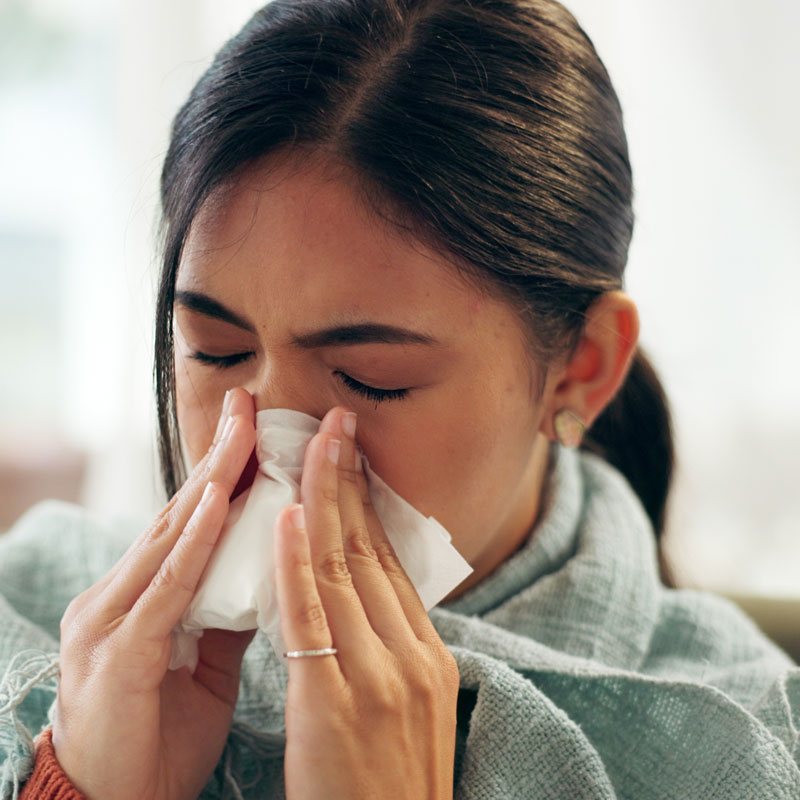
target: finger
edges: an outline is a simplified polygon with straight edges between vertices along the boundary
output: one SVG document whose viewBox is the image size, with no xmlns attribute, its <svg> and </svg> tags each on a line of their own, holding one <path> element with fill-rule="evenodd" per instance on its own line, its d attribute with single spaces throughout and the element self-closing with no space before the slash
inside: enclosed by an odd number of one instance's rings
<svg viewBox="0 0 800 800">
<path fill-rule="evenodd" d="M 229 390 L 230 398 L 228 412 L 231 416 L 245 415 L 255 429 L 256 421 L 256 412 L 254 398 L 249 392 L 240 387 Z M 230 496 L 231 501 L 252 485 L 255 475 L 258 470 L 258 462 L 255 447 L 251 451 L 249 458 Z"/>
<path fill-rule="evenodd" d="M 152 539 L 152 533 L 162 522 L 162 518 L 174 512 L 188 494 L 192 494 L 194 502 L 187 503 L 183 517 L 177 516 L 176 523 L 185 523 L 197 504 L 209 477 L 210 463 L 215 449 L 220 441 L 227 422 L 231 417 L 244 416 L 255 426 L 255 408 L 252 395 L 245 389 L 237 387 L 227 391 L 222 406 L 222 411 L 214 438 L 207 452 L 197 464 L 184 485 L 170 500 L 151 526 L 138 537 L 100 583 L 108 584 L 123 567 L 127 557 L 138 549 L 143 543 Z"/>
<path fill-rule="evenodd" d="M 228 508 L 227 488 L 209 481 L 199 503 L 194 510 L 178 540 L 132 608 L 125 622 L 134 641 L 161 641 L 167 638 L 190 602 L 219 536 Z"/>
<path fill-rule="evenodd" d="M 244 416 L 255 428 L 256 416 L 254 397 L 248 391 L 241 387 L 235 387 L 226 392 L 226 399 L 223 404 L 223 414 L 231 417 Z M 217 432 L 213 441 L 219 441 L 224 424 L 221 417 Z"/>
<path fill-rule="evenodd" d="M 304 506 L 312 565 L 316 579 L 318 592 L 327 615 L 328 624 L 337 647 L 356 652 L 373 645 L 378 640 L 369 623 L 354 587 L 343 549 L 338 500 L 338 478 L 336 464 L 340 441 L 329 432 L 330 418 L 326 417 L 318 432 L 310 441 L 305 453 L 301 484 L 301 499 Z"/>
<path fill-rule="evenodd" d="M 221 437 L 223 429 L 228 417 L 231 416 L 229 409 L 230 403 L 232 399 L 232 393 L 229 389 L 225 394 L 223 401 L 221 412 L 219 416 L 218 421 L 214 435 L 212 438 L 212 442 L 217 442 Z"/>
<path fill-rule="evenodd" d="M 276 519 L 274 533 L 276 590 L 282 635 L 288 651 L 330 648 L 334 645 L 334 638 L 328 624 L 326 612 L 318 592 L 302 505 L 292 504 L 281 511 Z M 334 655 L 289 659 L 290 675 L 319 677 L 325 674 L 331 678 L 341 677 L 338 660 Z"/>
<path fill-rule="evenodd" d="M 417 638 L 423 641 L 434 641 L 440 639 L 411 580 L 402 565 L 388 537 L 372 502 L 360 452 L 355 450 L 356 484 L 359 491 L 365 520 L 372 548 L 381 565 L 383 573 L 392 585 L 404 616 Z"/>
<path fill-rule="evenodd" d="M 242 663 L 245 651 L 255 636 L 257 630 L 235 631 L 220 629 L 207 629 L 198 642 L 198 662 L 193 674 L 194 680 L 202 684 L 217 697 L 233 705 L 235 702 L 239 687 Z"/>
<path fill-rule="evenodd" d="M 212 482 L 219 486 L 227 501 L 245 465 L 254 444 L 255 431 L 244 415 L 229 418 L 221 438 L 202 469 L 191 477 L 176 495 L 175 503 L 167 507 L 137 546 L 123 561 L 103 592 L 103 598 L 109 618 L 113 619 L 129 610 L 149 584 L 180 537 L 199 502 L 207 483 Z"/>
<path fill-rule="evenodd" d="M 393 586 L 382 565 L 373 546 L 365 515 L 365 506 L 372 506 L 368 491 L 363 493 L 358 483 L 361 464 L 360 454 L 356 450 L 355 435 L 357 423 L 356 416 L 352 411 L 343 413 L 337 408 L 336 420 L 341 433 L 341 448 L 338 469 L 338 496 L 343 548 L 354 586 L 372 628 L 385 644 L 397 647 L 407 647 L 410 638 L 415 636 Z"/>
<path fill-rule="evenodd" d="M 208 480 L 208 472 L 212 455 L 221 438 L 227 420 L 233 416 L 243 415 L 254 422 L 255 418 L 254 402 L 252 397 L 246 390 L 237 387 L 226 392 L 216 432 L 209 450 L 197 464 L 182 488 L 174 495 L 148 528 L 133 542 L 108 573 L 85 594 L 98 594 L 104 590 L 107 585 L 113 581 L 119 572 L 129 567 L 128 561 L 138 553 L 143 545 L 157 538 L 154 534 L 163 527 L 165 518 L 177 513 L 176 508 L 187 493 L 192 493 L 194 502 L 187 503 L 184 509 L 186 513 L 175 520 L 178 524 L 185 523 L 198 501 L 202 491 Z"/>
<path fill-rule="evenodd" d="M 220 440 L 227 418 L 240 415 L 245 415 L 255 426 L 255 409 L 254 400 L 251 394 L 246 390 L 240 387 L 234 387 L 226 392 L 223 402 L 221 412 L 213 439 L 213 443 Z"/>
</svg>

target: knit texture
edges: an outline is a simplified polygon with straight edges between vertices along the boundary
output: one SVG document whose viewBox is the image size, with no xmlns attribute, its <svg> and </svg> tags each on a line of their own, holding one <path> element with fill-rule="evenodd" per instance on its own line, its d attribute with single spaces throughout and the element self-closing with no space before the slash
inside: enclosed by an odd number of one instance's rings
<svg viewBox="0 0 800 800">
<path fill-rule="evenodd" d="M 456 800 L 604 800 L 617 797 L 632 800 L 800 800 L 800 670 L 733 605 L 708 593 L 666 589 L 659 583 L 653 534 L 643 509 L 622 475 L 597 457 L 555 446 L 553 468 L 540 519 L 525 545 L 483 581 L 458 598 L 429 612 L 436 628 L 456 658 L 461 675 L 455 769 Z M 57 648 L 58 623 L 69 600 L 102 576 L 148 520 L 102 520 L 74 506 L 49 501 L 30 510 L 0 542 L 0 674 L 7 670 L 0 692 L 0 755 L 4 760 L 1 799 L 11 798 L 32 772 L 32 735 L 47 727 L 55 678 L 47 669 Z M 201 796 L 204 800 L 282 798 L 283 709 L 287 674 L 264 636 L 259 633 L 246 653 L 235 721 L 219 764 Z"/>
<path fill-rule="evenodd" d="M 79 792 L 71 785 L 56 758 L 52 742 L 52 729 L 48 729 L 39 736 L 36 751 L 36 760 L 34 773 L 26 783 L 20 795 L 20 800 L 85 800 L 84 795 Z"/>
</svg>

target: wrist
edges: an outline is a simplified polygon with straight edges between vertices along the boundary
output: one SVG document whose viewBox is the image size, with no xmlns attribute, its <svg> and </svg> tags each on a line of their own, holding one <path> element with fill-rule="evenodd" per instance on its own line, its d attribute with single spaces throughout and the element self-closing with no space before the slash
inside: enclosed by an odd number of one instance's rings
<svg viewBox="0 0 800 800">
<path fill-rule="evenodd" d="M 34 771 L 24 786 L 19 800 L 86 800 L 85 796 L 74 786 L 60 764 L 56 756 L 52 740 L 53 731 L 50 727 L 37 737 L 35 747 L 35 760 Z"/>
</svg>

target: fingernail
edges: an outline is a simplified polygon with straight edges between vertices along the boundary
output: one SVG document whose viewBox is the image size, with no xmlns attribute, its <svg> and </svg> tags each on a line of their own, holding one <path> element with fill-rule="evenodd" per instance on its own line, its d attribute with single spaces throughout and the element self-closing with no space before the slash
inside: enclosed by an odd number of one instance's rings
<svg viewBox="0 0 800 800">
<path fill-rule="evenodd" d="M 220 416 L 214 438 L 215 442 L 220 440 L 222 436 L 222 432 L 226 423 L 227 419 L 229 419 L 229 409 L 231 397 L 231 390 L 227 390 L 225 395 Z"/>
<path fill-rule="evenodd" d="M 353 412 L 348 412 L 343 415 L 341 424 L 344 432 L 349 438 L 354 438 L 356 429 L 357 419 L 357 414 Z"/>
<path fill-rule="evenodd" d="M 200 501 L 197 508 L 200 508 L 206 504 L 210 499 L 214 492 L 213 486 L 211 482 L 207 483 Z"/>
<path fill-rule="evenodd" d="M 329 439 L 326 446 L 327 454 L 328 458 L 333 464 L 338 466 L 338 463 L 341 441 L 336 439 Z"/>
<path fill-rule="evenodd" d="M 305 520 L 304 507 L 300 505 L 292 510 L 289 515 L 293 526 L 298 530 L 305 530 Z"/>
<path fill-rule="evenodd" d="M 234 426 L 235 417 L 228 417 L 224 427 L 222 433 L 220 440 L 221 443 L 227 441 L 230 436 L 232 430 Z"/>
</svg>

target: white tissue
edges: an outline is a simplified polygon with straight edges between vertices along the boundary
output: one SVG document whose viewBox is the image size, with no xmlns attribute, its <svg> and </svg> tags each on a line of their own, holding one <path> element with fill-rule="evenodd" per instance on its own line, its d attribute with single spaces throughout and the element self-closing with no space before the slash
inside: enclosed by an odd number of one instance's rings
<svg viewBox="0 0 800 800">
<path fill-rule="evenodd" d="M 193 672 L 197 663 L 197 642 L 205 628 L 218 628 L 237 631 L 259 628 L 266 633 L 279 657 L 285 650 L 280 630 L 274 575 L 273 531 L 275 518 L 282 508 L 300 500 L 300 479 L 306 446 L 320 426 L 320 420 L 301 412 L 288 409 L 265 409 L 256 414 L 256 452 L 259 468 L 251 487 L 232 502 L 218 542 L 192 600 L 174 631 L 170 670 L 188 665 Z M 472 569 L 450 542 L 450 533 L 432 517 L 425 517 L 391 489 L 372 469 L 362 452 L 362 460 L 372 503 L 388 537 L 427 611 L 434 606 L 471 573 Z"/>
</svg>

